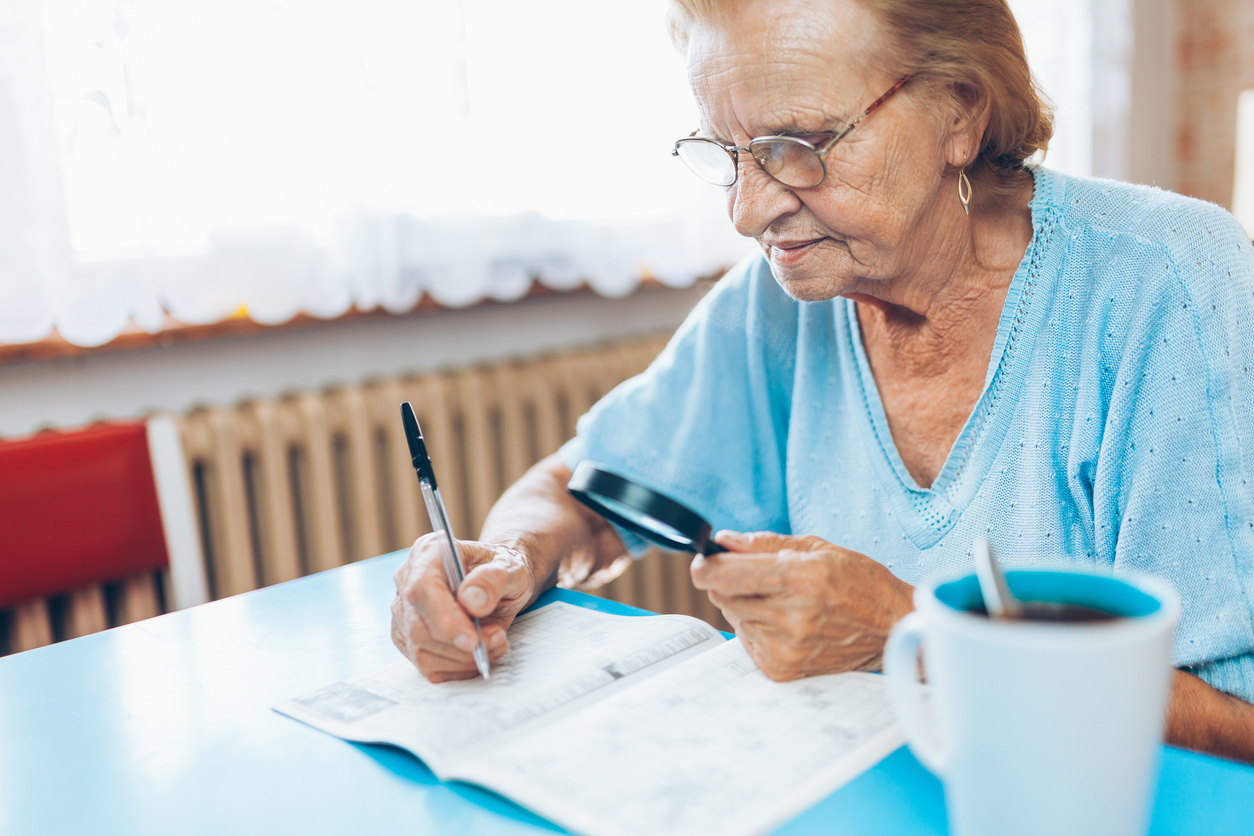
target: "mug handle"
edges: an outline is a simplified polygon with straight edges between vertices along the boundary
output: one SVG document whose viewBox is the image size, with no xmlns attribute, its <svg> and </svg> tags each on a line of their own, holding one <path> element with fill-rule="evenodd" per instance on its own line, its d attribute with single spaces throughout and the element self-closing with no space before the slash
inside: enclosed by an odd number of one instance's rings
<svg viewBox="0 0 1254 836">
<path fill-rule="evenodd" d="M 918 655 L 923 643 L 923 618 L 917 611 L 910 613 L 897 622 L 891 631 L 884 650 L 883 663 L 888 699 L 905 735 L 910 749 L 921 763 L 938 776 L 943 775 L 948 756 L 940 742 L 933 714 L 926 702 L 924 687 L 918 677 Z"/>
</svg>

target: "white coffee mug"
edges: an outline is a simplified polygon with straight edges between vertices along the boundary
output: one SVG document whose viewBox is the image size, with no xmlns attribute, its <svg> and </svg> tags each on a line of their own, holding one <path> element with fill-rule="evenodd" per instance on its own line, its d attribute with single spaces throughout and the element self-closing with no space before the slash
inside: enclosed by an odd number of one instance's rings
<svg viewBox="0 0 1254 836">
<path fill-rule="evenodd" d="M 1168 585 L 1148 578 L 1129 579 L 1079 571 L 1051 569 L 1007 572 L 1008 587 L 1021 600 L 1077 604 L 1115 614 L 1116 619 L 1083 623 L 991 620 L 982 614 L 982 598 L 974 575 L 914 593 L 916 610 L 901 620 L 892 631 L 883 654 L 889 698 L 915 756 L 943 780 L 951 831 L 958 836 L 1087 836 L 1140 836 L 1147 831 L 1171 678 L 1171 645 L 1181 603 Z M 928 686 L 920 684 L 920 651 Z"/>
</svg>

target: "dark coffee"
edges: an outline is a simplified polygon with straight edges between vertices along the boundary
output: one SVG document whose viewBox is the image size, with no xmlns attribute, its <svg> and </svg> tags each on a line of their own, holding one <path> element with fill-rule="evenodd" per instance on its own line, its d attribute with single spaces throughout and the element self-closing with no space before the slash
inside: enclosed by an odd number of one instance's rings
<svg viewBox="0 0 1254 836">
<path fill-rule="evenodd" d="M 1016 620 L 1064 623 L 1093 623 L 1111 621 L 1120 617 L 1104 610 L 1076 604 L 1035 601 L 1021 601 L 1021 613 Z M 974 614 L 987 617 L 987 610 L 982 606 L 968 611 Z"/>
</svg>

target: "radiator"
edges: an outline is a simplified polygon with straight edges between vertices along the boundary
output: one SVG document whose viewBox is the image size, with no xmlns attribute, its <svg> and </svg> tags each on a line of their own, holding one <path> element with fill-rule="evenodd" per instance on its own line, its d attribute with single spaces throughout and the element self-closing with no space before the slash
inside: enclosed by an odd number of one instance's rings
<svg viewBox="0 0 1254 836">
<path fill-rule="evenodd" d="M 666 343 L 663 336 L 535 359 L 246 403 L 231 409 L 205 408 L 183 418 L 183 441 L 197 497 L 212 598 L 224 597 L 409 546 L 429 528 L 399 418 L 399 403 L 411 400 L 421 423 L 455 532 L 477 534 L 496 499 L 533 464 L 553 452 L 574 433 L 576 419 L 617 383 L 643 370 Z M 656 611 L 690 613 L 727 629 L 717 609 L 690 584 L 687 556 L 655 552 L 636 562 L 624 575 L 592 593 Z"/>
</svg>

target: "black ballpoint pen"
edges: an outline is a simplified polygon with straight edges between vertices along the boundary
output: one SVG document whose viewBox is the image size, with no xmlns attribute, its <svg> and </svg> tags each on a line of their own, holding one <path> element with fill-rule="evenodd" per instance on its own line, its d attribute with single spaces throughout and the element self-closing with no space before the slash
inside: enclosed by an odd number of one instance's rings
<svg viewBox="0 0 1254 836">
<path fill-rule="evenodd" d="M 437 533 L 445 570 L 452 593 L 456 594 L 466 574 L 458 545 L 453 535 L 445 506 L 437 486 L 434 473 L 421 431 L 411 404 L 406 402 L 401 405 L 402 421 L 413 465 L 417 473 L 420 487 L 433 529 Z M 471 616 L 478 641 L 473 652 L 473 657 L 480 674 L 485 680 L 489 678 L 490 670 L 487 652 L 478 618 Z"/>
</svg>

